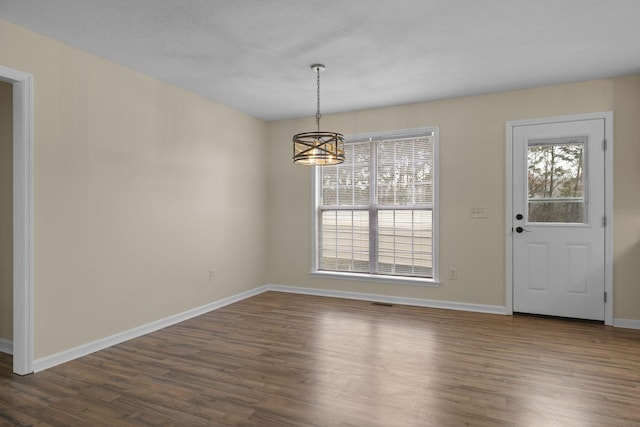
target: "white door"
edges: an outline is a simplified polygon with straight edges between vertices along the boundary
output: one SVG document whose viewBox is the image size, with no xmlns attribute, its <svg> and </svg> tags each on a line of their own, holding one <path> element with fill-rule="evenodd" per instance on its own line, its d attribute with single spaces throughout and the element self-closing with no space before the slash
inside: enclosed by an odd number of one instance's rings
<svg viewBox="0 0 640 427">
<path fill-rule="evenodd" d="M 512 178 L 513 300 L 513 312 L 519 312 L 598 320 L 604 320 L 605 310 L 605 143 L 605 119 L 595 119 L 514 126 L 512 130 L 513 174 Z"/>
</svg>

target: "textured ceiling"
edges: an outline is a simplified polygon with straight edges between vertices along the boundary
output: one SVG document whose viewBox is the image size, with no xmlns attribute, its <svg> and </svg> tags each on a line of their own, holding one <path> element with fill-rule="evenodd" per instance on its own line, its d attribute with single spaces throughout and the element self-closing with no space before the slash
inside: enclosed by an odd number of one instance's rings
<svg viewBox="0 0 640 427">
<path fill-rule="evenodd" d="M 640 0 L 233 0 L 0 0 L 0 18 L 121 64 L 265 120 L 310 116 L 315 113 L 315 75 L 308 66 L 319 61 L 328 67 L 321 77 L 323 114 L 599 78 L 640 73 Z"/>
</svg>

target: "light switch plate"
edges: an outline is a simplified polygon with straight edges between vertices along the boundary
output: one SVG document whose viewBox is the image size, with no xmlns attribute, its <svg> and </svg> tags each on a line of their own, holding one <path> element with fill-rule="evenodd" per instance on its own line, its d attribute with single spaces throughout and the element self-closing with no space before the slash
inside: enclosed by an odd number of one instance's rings
<svg viewBox="0 0 640 427">
<path fill-rule="evenodd" d="M 487 218 L 487 210 L 486 206 L 474 206 L 470 208 L 469 213 L 469 217 L 475 219 L 480 219 Z"/>
</svg>

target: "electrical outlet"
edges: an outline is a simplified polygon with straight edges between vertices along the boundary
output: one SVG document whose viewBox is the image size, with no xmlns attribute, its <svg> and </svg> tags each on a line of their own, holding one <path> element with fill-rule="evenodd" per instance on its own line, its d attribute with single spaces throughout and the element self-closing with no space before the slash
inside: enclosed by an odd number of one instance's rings
<svg viewBox="0 0 640 427">
<path fill-rule="evenodd" d="M 210 281 L 214 281 L 215 279 L 215 270 L 211 269 L 210 271 L 209 269 L 209 279 Z"/>
<path fill-rule="evenodd" d="M 449 279 L 452 280 L 457 280 L 458 276 L 457 269 L 453 268 L 452 267 L 449 271 Z"/>
</svg>

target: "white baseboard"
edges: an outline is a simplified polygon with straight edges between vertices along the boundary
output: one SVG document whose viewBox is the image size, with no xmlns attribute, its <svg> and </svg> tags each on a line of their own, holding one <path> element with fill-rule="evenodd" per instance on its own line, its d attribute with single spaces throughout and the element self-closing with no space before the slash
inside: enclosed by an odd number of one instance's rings
<svg viewBox="0 0 640 427">
<path fill-rule="evenodd" d="M 616 327 L 634 329 L 639 329 L 640 331 L 640 320 L 626 319 L 614 318 L 613 326 Z"/>
<path fill-rule="evenodd" d="M 362 300 L 376 302 L 434 308 L 449 309 L 453 310 L 477 312 L 492 314 L 506 315 L 506 307 L 502 306 L 473 304 L 448 301 L 423 299 L 380 295 L 378 294 L 372 294 L 321 289 L 268 284 L 265 290 L 320 296 L 332 297 L 348 299 Z"/>
<path fill-rule="evenodd" d="M 13 353 L 13 342 L 2 338 L 0 338 L 0 352 L 12 355 Z"/>
<path fill-rule="evenodd" d="M 162 319 L 125 331 L 51 355 L 34 361 L 34 372 L 38 372 L 109 347 L 181 322 L 242 300 L 259 294 L 265 292 L 267 288 L 263 286 L 233 296 Z"/>
</svg>

